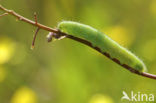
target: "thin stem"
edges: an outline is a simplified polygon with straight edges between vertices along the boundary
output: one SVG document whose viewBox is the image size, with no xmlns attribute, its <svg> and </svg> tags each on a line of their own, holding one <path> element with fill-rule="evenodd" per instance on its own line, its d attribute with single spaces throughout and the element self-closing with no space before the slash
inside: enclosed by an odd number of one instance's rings
<svg viewBox="0 0 156 103">
<path fill-rule="evenodd" d="M 31 49 L 34 49 L 35 41 L 38 33 L 40 29 L 39 27 L 38 27 L 33 38 Z"/>
<path fill-rule="evenodd" d="M 33 38 L 31 49 L 34 49 L 35 43 L 36 38 L 38 33 L 40 29 L 39 27 L 38 27 Z M 38 23 L 37 19 L 37 15 L 38 14 L 34 13 L 34 17 L 36 25 Z"/>
<path fill-rule="evenodd" d="M 3 13 L 5 14 L 0 15 L 0 17 L 2 17 L 6 15 L 8 15 L 8 13 Z"/>
<path fill-rule="evenodd" d="M 35 11 L 34 15 L 35 23 L 37 24 L 38 23 L 37 19 L 37 15 Z"/>
<path fill-rule="evenodd" d="M 143 71 L 140 75 L 144 76 L 145 77 L 151 78 L 152 79 L 156 79 L 156 75 L 144 72 Z"/>
<path fill-rule="evenodd" d="M 141 72 L 141 73 L 137 71 L 133 68 L 132 68 L 125 64 L 120 64 L 116 58 L 110 58 L 109 54 L 101 52 L 99 48 L 95 47 L 93 47 L 91 43 L 87 41 L 80 38 L 75 37 L 61 32 L 59 30 L 51 28 L 42 24 L 36 22 L 37 18 L 35 21 L 35 22 L 20 15 L 12 10 L 9 10 L 5 8 L 1 5 L 0 6 L 0 10 L 1 10 L 9 14 L 12 15 L 20 20 L 30 24 L 34 26 L 38 27 L 38 28 L 35 34 L 36 36 L 37 31 L 38 33 L 39 28 L 43 29 L 47 31 L 53 32 L 61 36 L 66 36 L 66 37 L 74 40 L 89 46 L 101 53 L 107 57 L 111 59 L 115 62 L 122 66 L 123 67 L 131 72 L 142 76 L 145 77 L 153 79 L 156 79 L 156 75 L 150 74 L 145 72 Z M 3 16 L 4 14 L 6 15 L 4 12 Z"/>
<path fill-rule="evenodd" d="M 15 17 L 20 20 L 35 26 L 43 29 L 47 31 L 54 32 L 54 33 L 58 33 L 58 30 L 51 28 L 47 26 L 43 25 L 39 23 L 35 24 L 37 23 L 35 22 L 20 15 L 12 10 L 9 10 L 5 8 L 1 5 L 0 6 L 0 10 L 4 11 L 9 14 Z"/>
</svg>

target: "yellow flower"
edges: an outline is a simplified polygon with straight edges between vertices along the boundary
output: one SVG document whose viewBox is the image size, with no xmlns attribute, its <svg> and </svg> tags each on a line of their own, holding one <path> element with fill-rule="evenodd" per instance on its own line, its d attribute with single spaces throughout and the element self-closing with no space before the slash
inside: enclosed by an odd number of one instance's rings
<svg viewBox="0 0 156 103">
<path fill-rule="evenodd" d="M 0 38 L 0 64 L 3 64 L 9 61 L 13 53 L 14 49 L 14 45 L 13 41 L 12 41 L 7 38 Z"/>
<path fill-rule="evenodd" d="M 150 10 L 151 8 L 151 12 L 155 17 L 156 15 L 156 0 L 153 0 L 151 3 Z"/>
<path fill-rule="evenodd" d="M 37 103 L 37 97 L 34 91 L 33 92 L 30 88 L 26 87 L 22 87 L 18 89 L 17 90 L 13 96 L 11 100 L 11 103 Z"/>
<path fill-rule="evenodd" d="M 89 102 L 90 103 L 114 103 L 112 99 L 113 98 L 108 97 L 110 96 L 99 94 L 97 94 L 93 96 Z"/>
<path fill-rule="evenodd" d="M 121 45 L 127 47 L 131 45 L 134 39 L 134 35 L 130 34 L 128 30 L 127 29 L 123 27 L 118 25 L 119 26 L 115 26 L 107 29 L 105 33 L 111 38 L 117 42 Z"/>
</svg>

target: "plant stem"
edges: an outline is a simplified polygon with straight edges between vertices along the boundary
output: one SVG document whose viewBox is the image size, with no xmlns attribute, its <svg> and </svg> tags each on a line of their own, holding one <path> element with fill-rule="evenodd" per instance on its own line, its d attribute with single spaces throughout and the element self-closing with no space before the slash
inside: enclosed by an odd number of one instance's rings
<svg viewBox="0 0 156 103">
<path fill-rule="evenodd" d="M 58 33 L 58 30 L 56 30 L 47 26 L 43 25 L 39 23 L 37 23 L 20 15 L 12 10 L 9 10 L 5 8 L 1 5 L 0 4 L 0 8 L 3 12 L 4 11 L 9 14 L 14 16 L 15 17 L 20 20 L 28 23 L 37 27 L 44 29 L 44 30 L 56 33 Z"/>
</svg>

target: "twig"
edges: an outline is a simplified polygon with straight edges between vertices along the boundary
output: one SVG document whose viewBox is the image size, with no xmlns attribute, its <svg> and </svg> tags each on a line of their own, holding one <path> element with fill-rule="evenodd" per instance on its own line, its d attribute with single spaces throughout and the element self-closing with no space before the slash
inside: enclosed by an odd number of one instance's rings
<svg viewBox="0 0 156 103">
<path fill-rule="evenodd" d="M 38 27 L 33 38 L 31 49 L 34 49 L 35 41 L 38 33 L 40 29 L 39 27 Z M 34 15 L 35 23 L 38 24 L 37 18 L 37 14 L 35 12 Z"/>
<path fill-rule="evenodd" d="M 28 23 L 37 27 L 44 29 L 44 30 L 56 33 L 58 33 L 58 30 L 48 27 L 39 23 L 35 24 L 37 23 L 35 22 L 20 15 L 12 10 L 9 10 L 5 8 L 1 5 L 0 6 L 0 10 L 1 10 L 9 14 L 14 16 L 15 17 L 20 20 Z"/>
<path fill-rule="evenodd" d="M 37 19 L 37 15 L 35 11 L 34 15 L 35 23 L 37 24 L 38 23 Z"/>
<path fill-rule="evenodd" d="M 1 10 L 9 14 L 12 15 L 20 20 L 35 26 L 38 27 L 37 32 L 36 30 L 35 36 L 38 31 L 40 27 L 40 29 L 43 29 L 47 31 L 53 32 L 59 35 L 60 36 L 66 36 L 66 37 L 82 43 L 91 47 L 104 55 L 108 57 L 109 57 L 108 54 L 104 53 L 103 53 L 97 48 L 93 47 L 90 43 L 90 42 L 87 41 L 80 38 L 75 37 L 61 32 L 59 30 L 55 29 L 49 27 L 36 22 L 37 18 L 35 21 L 35 22 L 22 16 L 18 14 L 12 10 L 9 10 L 0 5 L 0 10 Z M 156 75 L 151 74 L 144 72 L 139 72 L 133 68 L 129 67 L 130 66 L 123 64 L 125 65 L 123 65 L 119 63 L 115 60 L 112 59 L 112 60 L 120 65 L 131 72 L 142 76 L 145 77 L 153 79 L 156 79 Z M 4 14 L 6 15 L 4 12 L 3 16 Z"/>
<path fill-rule="evenodd" d="M 3 13 L 5 14 L 0 15 L 0 17 L 2 17 L 6 15 L 8 15 L 8 13 Z"/>
<path fill-rule="evenodd" d="M 39 27 L 38 27 L 33 38 L 31 49 L 34 49 L 35 41 L 38 33 L 40 29 Z"/>
</svg>

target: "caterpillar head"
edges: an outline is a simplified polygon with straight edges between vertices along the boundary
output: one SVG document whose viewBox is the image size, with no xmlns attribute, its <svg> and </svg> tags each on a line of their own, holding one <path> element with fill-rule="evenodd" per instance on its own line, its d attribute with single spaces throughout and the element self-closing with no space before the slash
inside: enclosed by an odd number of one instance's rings
<svg viewBox="0 0 156 103">
<path fill-rule="evenodd" d="M 61 39 L 65 38 L 67 36 L 63 36 L 56 33 L 50 32 L 49 33 L 46 38 L 47 38 L 47 41 L 50 42 L 54 39 L 53 38 L 60 40 Z"/>
</svg>

